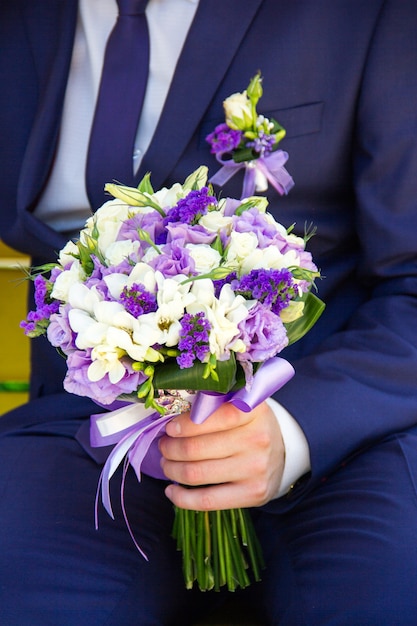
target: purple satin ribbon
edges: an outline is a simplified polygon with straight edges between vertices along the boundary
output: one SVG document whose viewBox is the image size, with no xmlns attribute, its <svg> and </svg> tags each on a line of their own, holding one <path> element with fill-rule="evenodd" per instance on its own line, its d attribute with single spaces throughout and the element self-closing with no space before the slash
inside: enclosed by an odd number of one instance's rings
<svg viewBox="0 0 417 626">
<path fill-rule="evenodd" d="M 210 178 L 209 182 L 217 185 L 221 187 L 241 169 L 245 167 L 243 186 L 241 198 L 246 198 L 254 195 L 256 188 L 256 170 L 260 171 L 280 195 L 286 195 L 294 185 L 292 177 L 284 167 L 284 165 L 288 159 L 288 153 L 281 150 L 278 150 L 265 157 L 260 157 L 249 162 L 243 162 L 237 163 L 232 160 L 223 160 L 223 153 L 216 155 L 216 158 L 222 166 L 220 170 Z"/>
<path fill-rule="evenodd" d="M 142 556 L 147 559 L 135 538 L 128 522 L 124 504 L 124 484 L 128 466 L 132 465 L 140 482 L 142 472 L 155 478 L 166 479 L 160 466 L 160 453 L 156 444 L 159 438 L 165 431 L 166 424 L 178 414 L 163 415 L 144 409 L 142 404 L 127 404 L 110 413 L 92 415 L 90 421 L 90 442 L 92 447 L 101 447 L 116 444 L 110 453 L 104 465 L 99 481 L 95 505 L 96 527 L 98 527 L 98 501 L 100 493 L 103 505 L 108 514 L 114 519 L 110 495 L 110 480 L 120 465 L 123 464 L 123 470 L 121 486 L 121 502 L 124 518 L 132 539 Z M 283 386 L 294 376 L 294 369 L 287 361 L 279 357 L 274 357 L 263 363 L 256 373 L 250 390 L 244 389 L 226 394 L 200 391 L 195 395 L 190 414 L 194 423 L 201 424 L 225 402 L 230 402 L 241 411 L 249 412 Z"/>
</svg>

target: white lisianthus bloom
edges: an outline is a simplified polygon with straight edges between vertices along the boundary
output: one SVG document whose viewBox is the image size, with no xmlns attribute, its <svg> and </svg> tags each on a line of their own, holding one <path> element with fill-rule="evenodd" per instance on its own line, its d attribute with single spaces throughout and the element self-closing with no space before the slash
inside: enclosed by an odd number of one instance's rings
<svg viewBox="0 0 417 626">
<path fill-rule="evenodd" d="M 232 217 L 225 217 L 221 211 L 210 211 L 201 217 L 198 224 L 202 226 L 209 232 L 217 233 L 221 230 L 227 233 L 231 232 L 233 220 Z"/>
<path fill-rule="evenodd" d="M 280 311 L 280 318 L 283 323 L 289 323 L 294 321 L 302 317 L 304 308 L 304 302 L 291 301 L 288 306 Z"/>
<path fill-rule="evenodd" d="M 291 245 L 298 247 L 303 250 L 305 249 L 305 241 L 302 237 L 298 236 L 293 233 L 289 233 L 291 234 L 286 234 L 285 237 L 288 243 Z"/>
<path fill-rule="evenodd" d="M 131 217 L 138 212 L 137 207 L 131 207 L 125 202 L 119 199 L 115 199 L 107 202 L 100 207 L 95 214 L 88 219 L 86 223 L 85 233 L 91 236 L 94 229 L 98 231 L 98 243 L 100 252 L 105 255 L 107 249 L 117 238 L 118 234 L 123 222 Z M 81 231 L 80 236 L 81 243 L 84 241 L 83 236 L 84 231 Z"/>
<path fill-rule="evenodd" d="M 71 240 L 66 243 L 66 244 L 59 254 L 58 261 L 62 267 L 66 267 L 67 265 L 71 264 L 75 261 L 74 255 L 78 255 L 78 249 L 76 244 Z"/>
<path fill-rule="evenodd" d="M 143 255 L 142 257 L 142 261 L 147 264 L 148 264 L 154 259 L 159 256 L 159 254 L 157 250 L 153 247 L 149 247 Z"/>
<path fill-rule="evenodd" d="M 211 326 L 209 337 L 209 350 L 220 360 L 227 359 L 230 350 L 241 352 L 246 351 L 246 347 L 240 339 L 238 324 L 247 317 L 249 309 L 253 302 L 247 301 L 240 295 L 236 296 L 229 285 L 224 285 L 218 299 L 214 296 L 214 285 L 210 287 L 207 281 L 196 281 L 193 286 L 193 292 L 196 297 L 196 302 L 187 307 L 187 312 L 193 314 L 204 312 Z"/>
<path fill-rule="evenodd" d="M 253 123 L 252 105 L 245 90 L 243 93 L 235 93 L 224 100 L 223 104 L 226 120 L 226 124 L 231 128 L 237 130 L 246 130 L 252 127 Z"/>
<path fill-rule="evenodd" d="M 300 260 L 295 250 L 290 250 L 284 254 L 280 252 L 277 246 L 272 245 L 262 249 L 257 249 L 255 250 L 245 258 L 241 265 L 241 270 L 242 274 L 247 274 L 254 269 L 281 269 L 300 265 Z"/>
<path fill-rule="evenodd" d="M 250 202 L 252 206 L 256 208 L 260 213 L 266 213 L 266 210 L 269 204 L 269 202 L 267 198 L 263 196 L 249 196 L 241 200 L 241 204 L 244 204 Z M 268 214 L 271 219 L 272 217 L 272 223 L 276 223 L 272 215 Z"/>
<path fill-rule="evenodd" d="M 66 302 L 68 302 L 69 292 L 74 285 L 82 284 L 85 279 L 85 273 L 77 259 L 73 260 L 73 262 L 69 269 L 62 271 L 57 277 L 54 283 L 51 294 L 52 298 Z"/>
<path fill-rule="evenodd" d="M 207 274 L 215 268 L 219 267 L 221 260 L 221 256 L 218 251 L 207 244 L 186 244 L 186 247 L 195 263 L 195 271 L 199 274 Z"/>
<path fill-rule="evenodd" d="M 140 245 L 140 241 L 124 240 L 112 242 L 105 251 L 104 256 L 106 263 L 109 267 L 118 265 L 128 258 L 132 255 L 138 252 Z"/>
<path fill-rule="evenodd" d="M 131 273 L 128 275 L 117 273 L 109 274 L 103 278 L 106 284 L 112 297 L 118 299 L 121 293 L 125 287 L 130 288 L 134 283 L 143 285 L 148 292 L 154 293 L 156 289 L 155 270 L 145 263 L 141 262 L 133 266 Z"/>
<path fill-rule="evenodd" d="M 189 190 L 184 190 L 181 184 L 176 183 L 170 188 L 165 187 L 157 191 L 153 194 L 144 194 L 149 196 L 150 199 L 164 209 L 166 208 L 170 208 L 176 205 L 178 201 L 188 195 Z"/>
<path fill-rule="evenodd" d="M 230 242 L 227 248 L 226 254 L 225 265 L 229 266 L 240 266 L 248 256 L 258 249 L 258 240 L 255 234 L 251 232 L 246 232 L 242 233 L 238 232 L 231 232 Z"/>
</svg>

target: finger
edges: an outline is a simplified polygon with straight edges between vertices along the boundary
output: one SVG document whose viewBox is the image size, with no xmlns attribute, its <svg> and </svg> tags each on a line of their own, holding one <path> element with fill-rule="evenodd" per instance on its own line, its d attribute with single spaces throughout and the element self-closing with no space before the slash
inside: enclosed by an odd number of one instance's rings
<svg viewBox="0 0 417 626">
<path fill-rule="evenodd" d="M 174 417 L 166 426 L 166 433 L 171 437 L 188 437 L 213 432 L 223 431 L 232 429 L 249 422 L 255 417 L 257 410 L 245 413 L 239 410 L 230 403 L 224 403 L 221 407 L 200 424 L 194 423 L 190 418 L 190 413 L 185 413 Z"/>
<path fill-rule="evenodd" d="M 252 483 L 249 485 L 245 482 L 241 483 L 228 483 L 220 485 L 188 489 L 182 486 L 174 484 L 169 485 L 165 491 L 168 498 L 178 507 L 185 509 L 205 511 L 220 510 L 235 508 L 243 508 L 263 506 L 272 497 L 265 483 Z"/>
<path fill-rule="evenodd" d="M 162 437 L 159 442 L 159 448 L 162 455 L 165 459 L 172 461 L 194 461 L 214 459 L 222 459 L 239 453 L 242 446 L 242 434 L 239 429 L 235 429 L 225 432 L 217 432 L 188 437 L 181 437 L 175 438 L 167 436 Z"/>
<path fill-rule="evenodd" d="M 234 456 L 220 460 L 207 460 L 195 462 L 182 462 L 170 461 L 163 458 L 161 462 L 161 466 L 166 477 L 174 482 L 189 486 L 196 486 L 218 484 L 246 480 L 251 479 L 251 472 L 247 465 L 241 469 L 244 462 L 241 456 Z M 259 472 L 260 476 L 263 473 Z"/>
</svg>

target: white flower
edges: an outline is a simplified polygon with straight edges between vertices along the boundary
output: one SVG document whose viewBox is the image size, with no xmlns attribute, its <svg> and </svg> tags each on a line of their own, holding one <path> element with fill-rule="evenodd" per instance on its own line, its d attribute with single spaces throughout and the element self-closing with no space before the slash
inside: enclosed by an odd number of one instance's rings
<svg viewBox="0 0 417 626">
<path fill-rule="evenodd" d="M 195 263 L 195 271 L 199 274 L 206 274 L 215 268 L 219 267 L 221 260 L 221 256 L 218 251 L 207 244 L 186 244 L 186 247 Z"/>
<path fill-rule="evenodd" d="M 94 215 L 87 220 L 85 230 L 80 232 L 80 238 L 81 242 L 85 242 L 84 233 L 91 236 L 95 229 L 98 233 L 98 243 L 100 252 L 105 255 L 107 249 L 112 243 L 116 241 L 118 234 L 123 222 L 131 217 L 138 212 L 136 207 L 132 208 L 125 202 L 119 199 L 115 199 L 107 202 L 100 207 Z"/>
<path fill-rule="evenodd" d="M 295 250 L 290 250 L 284 254 L 279 251 L 278 247 L 274 245 L 270 245 L 263 249 L 255 249 L 241 262 L 241 272 L 244 274 L 248 274 L 251 270 L 263 268 L 268 269 L 281 269 L 295 266 L 299 266 L 300 262 L 299 256 Z"/>
<path fill-rule="evenodd" d="M 140 241 L 124 240 L 116 241 L 110 244 L 107 248 L 104 253 L 104 257 L 107 265 L 111 267 L 112 266 L 116 266 L 123 262 L 126 259 L 138 252 L 140 245 Z"/>
<path fill-rule="evenodd" d="M 170 189 L 165 187 L 157 191 L 151 195 L 147 194 L 152 201 L 156 203 L 162 208 L 164 209 L 169 207 L 170 208 L 177 204 L 178 200 L 188 195 L 189 191 L 185 191 L 180 183 L 175 183 Z"/>
<path fill-rule="evenodd" d="M 241 233 L 235 231 L 231 233 L 230 242 L 227 249 L 225 264 L 228 266 L 240 266 L 247 257 L 257 250 L 258 244 L 258 240 L 255 234 L 251 232 L 247 232 Z"/>
<path fill-rule="evenodd" d="M 212 281 L 195 281 L 192 291 L 196 298 L 195 302 L 187 307 L 187 312 L 193 314 L 203 311 L 211 326 L 209 337 L 209 350 L 220 360 L 227 359 L 230 350 L 243 352 L 247 349 L 239 338 L 239 332 L 238 324 L 247 317 L 249 308 L 253 305 L 253 301 L 247 301 L 240 295 L 236 296 L 228 283 L 224 285 L 218 299 L 214 296 L 214 287 Z"/>
<path fill-rule="evenodd" d="M 119 356 L 126 354 L 135 360 L 140 361 L 148 360 L 155 361 L 159 359 L 158 353 L 151 348 L 154 339 L 148 334 L 143 335 L 140 342 L 134 339 L 137 320 L 124 310 L 123 306 L 116 302 L 102 300 L 95 302 L 92 313 L 81 309 L 72 308 L 69 313 L 69 322 L 72 329 L 77 335 L 75 344 L 81 351 L 90 348 L 95 349 L 93 359 L 105 359 L 103 355 L 118 351 Z M 92 370 L 98 372 L 98 368 Z"/>
<path fill-rule="evenodd" d="M 199 225 L 203 226 L 208 232 L 218 233 L 220 231 L 227 233 L 231 232 L 233 220 L 232 217 L 225 217 L 221 211 L 210 211 L 202 216 L 199 221 Z"/>
<path fill-rule="evenodd" d="M 74 262 L 74 255 L 78 255 L 78 248 L 76 244 L 71 240 L 66 243 L 66 245 L 62 249 L 59 254 L 58 261 L 62 267 L 64 267 Z"/>
<path fill-rule="evenodd" d="M 125 368 L 119 359 L 123 354 L 122 350 L 105 345 L 100 345 L 92 350 L 91 354 L 92 362 L 88 368 L 87 373 L 89 380 L 95 382 L 102 379 L 107 374 L 109 375 L 109 379 L 112 384 L 117 384 L 123 377 L 125 373 Z"/>
<path fill-rule="evenodd" d="M 165 345 L 169 347 L 177 345 L 179 338 L 179 332 L 181 327 L 180 320 L 183 317 L 186 307 L 195 301 L 195 297 L 190 291 L 191 283 L 181 284 L 184 280 L 184 276 L 180 275 L 170 278 L 164 278 L 160 272 L 155 272 L 158 287 L 157 294 L 157 299 L 158 309 L 154 312 L 148 313 L 140 316 L 136 321 L 133 336 L 135 342 L 140 343 L 146 338 L 150 345 L 156 344 Z"/>
<path fill-rule="evenodd" d="M 131 272 L 128 276 L 124 274 L 118 273 L 109 274 L 103 278 L 106 284 L 112 297 L 118 299 L 121 293 L 125 287 L 130 288 L 134 283 L 143 285 L 148 292 L 154 293 L 156 288 L 155 270 L 145 263 L 141 262 L 134 265 Z"/>
<path fill-rule="evenodd" d="M 250 197 L 243 198 L 240 203 L 244 204 L 250 202 L 252 206 L 256 208 L 260 213 L 266 213 L 266 208 L 268 207 L 269 203 L 268 199 L 263 196 L 248 196 Z M 272 217 L 272 222 L 276 224 L 275 220 L 271 214 L 268 214 L 271 219 Z"/>
<path fill-rule="evenodd" d="M 73 309 L 85 311 L 91 315 L 94 314 L 95 305 L 103 299 L 103 296 L 99 293 L 95 287 L 89 288 L 83 283 L 74 283 L 70 288 L 68 294 L 68 302 Z"/>
<path fill-rule="evenodd" d="M 230 128 L 238 130 L 245 130 L 252 127 L 253 121 L 252 106 L 251 102 L 247 96 L 247 92 L 245 91 L 242 93 L 235 93 L 224 100 L 223 105 L 227 124 Z"/>
<path fill-rule="evenodd" d="M 69 269 L 63 271 L 57 276 L 51 294 L 52 298 L 66 302 L 68 301 L 70 289 L 77 284 L 82 284 L 82 282 L 85 278 L 85 274 L 78 260 L 73 260 L 73 262 Z"/>
</svg>

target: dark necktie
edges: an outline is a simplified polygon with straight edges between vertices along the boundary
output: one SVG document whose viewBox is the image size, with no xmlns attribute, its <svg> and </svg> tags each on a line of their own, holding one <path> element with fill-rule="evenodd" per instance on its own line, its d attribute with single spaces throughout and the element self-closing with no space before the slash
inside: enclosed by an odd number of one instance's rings
<svg viewBox="0 0 417 626">
<path fill-rule="evenodd" d="M 149 36 L 145 10 L 148 0 L 117 0 L 119 8 L 119 15 L 115 26 L 111 33 L 107 43 L 101 80 L 91 133 L 87 158 L 86 177 L 87 192 L 93 209 L 97 209 L 107 199 L 103 190 L 105 183 L 115 180 L 127 184 L 132 184 L 134 142 L 146 88 L 149 66 Z"/>
</svg>

